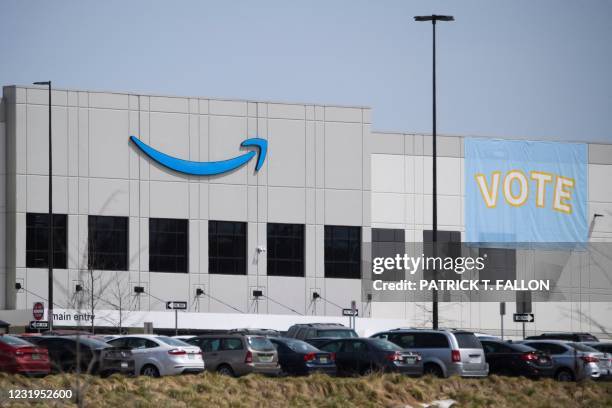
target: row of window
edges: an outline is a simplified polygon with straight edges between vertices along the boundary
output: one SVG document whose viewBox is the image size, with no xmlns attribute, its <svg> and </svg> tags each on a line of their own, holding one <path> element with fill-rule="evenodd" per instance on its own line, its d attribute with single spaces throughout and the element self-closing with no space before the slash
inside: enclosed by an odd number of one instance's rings
<svg viewBox="0 0 612 408">
<path fill-rule="evenodd" d="M 100 270 L 127 270 L 129 265 L 128 252 L 128 217 L 98 216 L 89 216 L 88 263 L 89 268 Z M 188 273 L 189 245 L 188 220 L 150 218 L 149 223 L 149 270 L 153 272 Z M 247 222 L 211 221 L 208 228 L 209 248 L 209 274 L 247 275 Z M 267 223 L 267 275 L 275 276 L 305 277 L 305 226 L 300 224 Z M 350 226 L 324 226 L 324 260 L 326 277 L 357 279 L 361 278 L 361 228 Z M 48 214 L 28 213 L 26 217 L 26 267 L 48 268 L 48 237 L 49 231 Z M 392 257 L 404 251 L 405 240 L 404 229 L 382 229 L 372 228 L 372 257 Z M 511 280 L 516 279 L 516 258 L 514 249 L 485 248 L 487 259 L 486 271 L 496 279 Z M 63 214 L 53 214 L 53 268 L 65 269 L 67 265 L 67 216 Z M 437 241 L 442 244 L 443 256 L 457 257 L 461 255 L 461 234 L 456 231 L 438 231 Z M 423 230 L 424 256 L 433 256 L 432 231 Z M 392 281 L 403 279 L 404 270 L 386 272 L 381 278 Z M 438 277 L 442 279 L 452 279 L 454 272 L 441 272 Z"/>
<path fill-rule="evenodd" d="M 128 253 L 128 217 L 92 216 L 88 220 L 88 268 L 99 270 L 127 270 L 129 264 Z M 149 223 L 149 271 L 188 273 L 188 219 L 164 219 L 150 218 Z M 209 247 L 209 274 L 247 275 L 247 222 L 217 221 L 210 220 L 208 229 Z M 273 276 L 305 277 L 305 226 L 300 224 L 267 223 L 267 274 Z M 361 279 L 361 228 L 350 226 L 325 226 L 325 277 Z M 45 268 L 49 265 L 48 253 L 49 221 L 48 214 L 28 213 L 26 217 L 26 267 Z M 67 265 L 67 216 L 63 214 L 53 214 L 53 268 L 65 269 Z"/>
</svg>

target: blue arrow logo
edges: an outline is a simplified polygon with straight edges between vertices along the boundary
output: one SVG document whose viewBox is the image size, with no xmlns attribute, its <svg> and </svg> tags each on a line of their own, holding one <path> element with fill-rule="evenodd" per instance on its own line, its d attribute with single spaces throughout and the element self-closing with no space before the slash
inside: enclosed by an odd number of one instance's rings
<svg viewBox="0 0 612 408">
<path fill-rule="evenodd" d="M 215 175 L 224 173 L 241 167 L 256 155 L 258 155 L 255 170 L 259 171 L 265 160 L 267 151 L 267 140 L 259 138 L 252 138 L 244 140 L 240 145 L 246 147 L 255 146 L 258 152 L 250 151 L 241 155 L 224 161 L 204 162 L 189 161 L 170 156 L 155 149 L 149 146 L 134 136 L 130 136 L 130 141 L 136 145 L 140 150 L 155 161 L 164 166 L 178 172 L 193 175 Z"/>
</svg>

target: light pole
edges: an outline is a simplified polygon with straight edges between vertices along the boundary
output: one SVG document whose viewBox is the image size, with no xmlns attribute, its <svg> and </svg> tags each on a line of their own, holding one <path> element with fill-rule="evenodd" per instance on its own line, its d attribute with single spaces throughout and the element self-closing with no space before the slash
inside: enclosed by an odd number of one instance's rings
<svg viewBox="0 0 612 408">
<path fill-rule="evenodd" d="M 432 107 L 433 111 L 432 118 L 432 126 L 433 130 L 432 134 L 432 160 L 433 164 L 432 175 L 433 184 L 432 191 L 432 242 L 434 253 L 434 258 L 437 254 L 437 164 L 436 123 L 436 32 L 436 21 L 454 21 L 454 16 L 436 15 L 430 15 L 428 16 L 414 16 L 416 22 L 426 22 L 431 21 L 433 30 L 433 57 L 432 94 L 433 92 Z M 432 323 L 433 329 L 438 329 L 438 293 L 435 288 L 432 293 Z M 437 280 L 437 271 L 434 267 L 434 280 Z"/>
<path fill-rule="evenodd" d="M 49 170 L 48 185 L 48 251 L 48 311 L 47 315 L 49 324 L 49 330 L 53 330 L 53 248 L 53 219 L 52 196 L 52 94 L 51 81 L 44 81 L 40 82 L 33 82 L 34 85 L 48 85 L 48 113 L 49 117 L 48 126 L 48 165 Z"/>
</svg>

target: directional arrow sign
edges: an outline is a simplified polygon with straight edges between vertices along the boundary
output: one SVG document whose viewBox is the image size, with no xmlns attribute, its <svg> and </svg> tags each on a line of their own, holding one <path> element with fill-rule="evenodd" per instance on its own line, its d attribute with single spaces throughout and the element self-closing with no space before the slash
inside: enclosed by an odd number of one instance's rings
<svg viewBox="0 0 612 408">
<path fill-rule="evenodd" d="M 187 302 L 183 301 L 169 301 L 167 302 L 166 303 L 166 309 L 185 310 L 187 309 Z"/>
<path fill-rule="evenodd" d="M 358 309 L 346 308 L 344 309 L 342 309 L 342 315 L 345 316 L 358 316 Z"/>
<path fill-rule="evenodd" d="M 38 320 L 33 320 L 35 321 L 30 321 L 29 327 L 34 330 L 43 329 L 49 329 L 49 323 L 48 321 Z"/>
<path fill-rule="evenodd" d="M 531 323 L 535 321 L 535 317 L 534 314 L 530 313 L 514 313 L 513 318 L 514 322 L 520 322 Z"/>
</svg>

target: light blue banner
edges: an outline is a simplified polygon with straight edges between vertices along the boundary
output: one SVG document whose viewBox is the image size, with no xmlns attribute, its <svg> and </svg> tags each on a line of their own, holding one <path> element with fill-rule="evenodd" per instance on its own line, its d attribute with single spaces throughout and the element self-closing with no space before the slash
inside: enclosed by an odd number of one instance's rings
<svg viewBox="0 0 612 408">
<path fill-rule="evenodd" d="M 588 239 L 587 210 L 587 144 L 465 138 L 465 174 L 466 194 L 465 213 L 467 242 L 538 242 L 543 243 L 584 242 Z"/>
</svg>

